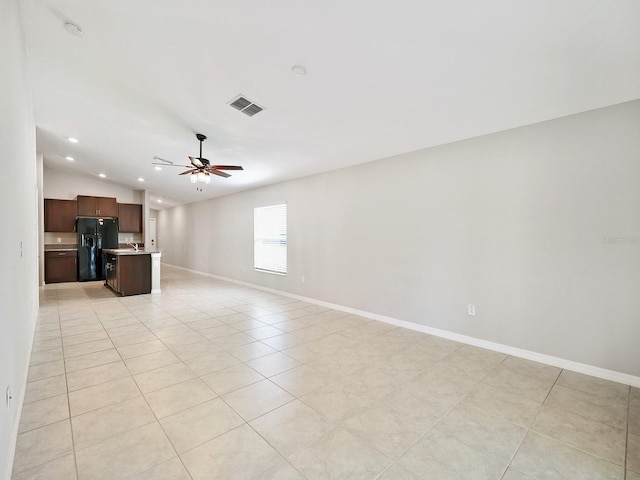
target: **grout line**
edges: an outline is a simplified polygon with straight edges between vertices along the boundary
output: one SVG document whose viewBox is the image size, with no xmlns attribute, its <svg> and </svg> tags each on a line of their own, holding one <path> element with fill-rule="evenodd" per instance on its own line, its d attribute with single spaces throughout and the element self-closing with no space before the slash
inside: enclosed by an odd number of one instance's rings
<svg viewBox="0 0 640 480">
<path fill-rule="evenodd" d="M 629 439 L 629 427 L 630 415 L 631 393 L 631 388 L 629 385 L 628 389 L 627 410 L 627 417 L 625 437 L 625 446 L 623 468 L 623 480 L 626 480 L 627 476 L 628 453 Z"/>
</svg>

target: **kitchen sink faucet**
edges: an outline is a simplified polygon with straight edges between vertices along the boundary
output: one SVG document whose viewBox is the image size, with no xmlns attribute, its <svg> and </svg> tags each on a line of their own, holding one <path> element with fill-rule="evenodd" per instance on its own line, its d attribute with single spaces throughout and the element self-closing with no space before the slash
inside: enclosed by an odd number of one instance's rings
<svg viewBox="0 0 640 480">
<path fill-rule="evenodd" d="M 126 245 L 129 245 L 133 247 L 136 252 L 137 252 L 139 248 L 137 243 L 129 243 Z"/>
</svg>

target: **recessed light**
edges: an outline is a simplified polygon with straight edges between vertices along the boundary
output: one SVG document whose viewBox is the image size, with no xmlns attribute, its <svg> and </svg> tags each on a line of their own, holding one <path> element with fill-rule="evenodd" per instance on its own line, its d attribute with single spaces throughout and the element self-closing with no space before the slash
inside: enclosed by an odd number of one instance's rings
<svg viewBox="0 0 640 480">
<path fill-rule="evenodd" d="M 140 177 L 139 177 L 136 179 L 140 182 L 144 182 L 145 181 L 144 178 Z"/>
<path fill-rule="evenodd" d="M 162 203 L 162 200 L 161 199 L 157 199 L 157 203 Z"/>
<path fill-rule="evenodd" d="M 70 156 L 66 156 L 65 159 L 69 161 L 73 161 L 75 160 L 74 158 Z"/>
<path fill-rule="evenodd" d="M 72 137 L 68 137 L 68 141 L 72 143 L 77 143 L 79 142 L 78 139 Z"/>
<path fill-rule="evenodd" d="M 98 177 L 105 178 L 106 178 L 106 174 L 102 173 L 97 174 L 100 176 Z"/>
<path fill-rule="evenodd" d="M 294 65 L 291 69 L 292 73 L 297 76 L 305 76 L 307 73 L 307 71 L 305 67 L 301 65 Z"/>
<path fill-rule="evenodd" d="M 162 169 L 163 168 L 159 166 L 155 166 L 154 169 L 158 171 L 161 171 Z"/>
</svg>

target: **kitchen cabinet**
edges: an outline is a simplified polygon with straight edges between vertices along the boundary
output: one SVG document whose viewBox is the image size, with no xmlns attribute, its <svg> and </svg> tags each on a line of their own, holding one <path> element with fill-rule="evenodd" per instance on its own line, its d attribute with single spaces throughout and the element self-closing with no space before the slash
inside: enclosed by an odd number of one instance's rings
<svg viewBox="0 0 640 480">
<path fill-rule="evenodd" d="M 45 283 L 75 282 L 77 279 L 77 250 L 69 250 L 65 251 L 45 251 Z"/>
<path fill-rule="evenodd" d="M 44 199 L 44 230 L 47 232 L 75 232 L 77 204 L 75 200 Z"/>
<path fill-rule="evenodd" d="M 106 277 L 105 284 L 117 293 L 123 296 L 141 294 L 147 294 L 151 292 L 151 255 L 142 253 L 118 255 L 120 254 L 105 253 Z"/>
<path fill-rule="evenodd" d="M 142 205 L 138 204 L 134 204 L 118 203 L 118 222 L 119 232 L 130 233 L 142 233 Z"/>
<path fill-rule="evenodd" d="M 106 197 L 101 197 L 85 196 L 77 195 L 77 216 L 89 216 L 93 217 L 97 216 L 108 217 L 117 217 L 118 213 L 117 202 L 116 198 Z"/>
</svg>

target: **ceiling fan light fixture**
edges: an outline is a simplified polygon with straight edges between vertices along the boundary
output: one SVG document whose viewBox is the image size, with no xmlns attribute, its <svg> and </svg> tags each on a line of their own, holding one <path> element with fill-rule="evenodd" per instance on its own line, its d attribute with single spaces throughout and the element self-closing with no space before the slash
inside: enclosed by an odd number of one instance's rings
<svg viewBox="0 0 640 480">
<path fill-rule="evenodd" d="M 194 184 L 198 182 L 198 179 L 197 174 L 193 173 L 188 177 L 190 177 L 190 181 L 193 185 Z"/>
</svg>

